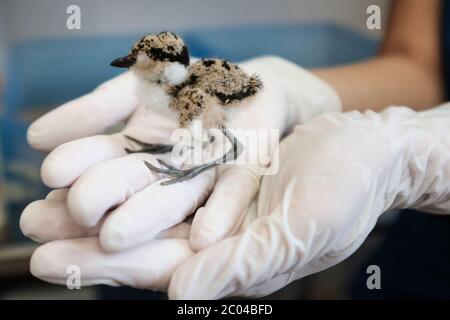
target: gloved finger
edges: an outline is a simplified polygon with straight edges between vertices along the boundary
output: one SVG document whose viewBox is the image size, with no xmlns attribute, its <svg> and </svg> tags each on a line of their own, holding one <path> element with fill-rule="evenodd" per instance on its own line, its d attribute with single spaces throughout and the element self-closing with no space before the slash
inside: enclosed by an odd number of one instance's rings
<svg viewBox="0 0 450 320">
<path fill-rule="evenodd" d="M 281 273 L 287 273 L 292 264 L 300 261 L 292 261 L 292 257 L 297 252 L 290 252 L 284 242 L 291 240 L 284 230 L 281 222 L 275 223 L 271 218 L 266 216 L 257 220 L 243 233 L 222 241 L 196 254 L 180 266 L 173 275 L 169 288 L 169 298 L 174 299 L 217 299 L 228 296 L 237 295 L 247 295 L 250 289 L 271 280 Z M 258 293 L 250 291 L 253 295 Z"/>
<path fill-rule="evenodd" d="M 39 200 L 30 203 L 24 210 L 20 219 L 20 228 L 23 234 L 28 237 L 37 242 L 46 242 L 55 240 L 94 236 L 98 234 L 101 222 L 93 227 L 85 227 L 75 223 L 69 214 L 65 200 L 49 199 Z"/>
<path fill-rule="evenodd" d="M 69 275 L 79 276 L 81 286 L 104 284 L 114 286 L 125 285 L 137 288 L 157 290 L 166 290 L 173 271 L 192 254 L 187 240 L 175 239 L 153 240 L 135 248 L 117 253 L 106 253 L 99 245 L 98 238 L 79 238 L 81 239 L 62 240 L 54 241 L 40 246 L 34 253 L 31 259 L 30 266 L 31 273 L 36 277 L 48 282 L 66 285 L 70 280 Z"/>
<path fill-rule="evenodd" d="M 87 170 L 71 187 L 68 195 L 67 204 L 72 218 L 79 224 L 88 227 L 92 227 L 97 224 L 104 214 L 112 208 L 121 204 L 138 192 L 159 179 L 161 175 L 150 171 L 145 164 L 144 160 L 156 165 L 155 157 L 149 154 L 139 153 L 103 162 Z"/>
<path fill-rule="evenodd" d="M 63 144 L 54 149 L 45 159 L 41 168 L 41 176 L 44 183 L 51 188 L 61 188 L 70 186 L 81 174 L 91 167 L 101 162 L 126 155 L 125 149 L 129 143 L 123 136 L 118 134 L 110 136 L 102 135 L 89 137 L 76 140 Z"/>
<path fill-rule="evenodd" d="M 103 219 L 99 221 L 99 223 L 93 227 L 84 227 L 74 222 L 69 213 L 62 190 L 54 190 L 47 196 L 45 200 L 38 200 L 28 205 L 24 210 L 20 219 L 20 226 L 22 233 L 37 242 L 46 242 L 63 239 L 67 239 L 97 236 L 101 225 L 102 225 Z M 162 239 L 169 238 L 188 239 L 190 228 L 190 224 L 186 223 L 180 223 L 158 234 L 155 238 Z M 58 194 L 62 195 L 59 200 L 54 197 Z"/>
<path fill-rule="evenodd" d="M 46 114 L 37 120 L 29 127 L 27 135 L 28 141 L 33 148 L 44 151 L 49 151 L 63 143 L 84 137 L 94 135 L 101 133 L 110 126 L 126 118 L 134 111 L 137 106 L 137 101 L 134 92 L 135 81 L 134 77 L 129 71 L 103 84 L 91 93 L 69 102 Z"/>
<path fill-rule="evenodd" d="M 195 251 L 200 251 L 225 238 L 233 234 L 239 226 L 251 202 L 257 193 L 259 188 L 259 177 L 250 169 L 235 167 L 231 167 L 224 170 L 219 176 L 212 193 L 205 206 L 201 208 L 197 211 L 192 224 L 190 239 L 191 248 Z"/>
<path fill-rule="evenodd" d="M 66 200 L 69 189 L 67 188 L 62 188 L 60 189 L 55 189 L 50 191 L 47 195 L 45 199 L 48 200 L 59 200 L 64 201 Z"/>
<path fill-rule="evenodd" d="M 186 239 L 186 241 L 189 237 L 190 232 L 191 228 L 191 224 L 184 222 L 179 223 L 173 226 L 168 229 L 162 231 L 156 235 L 155 239 Z"/>
<path fill-rule="evenodd" d="M 214 183 L 215 170 L 209 170 L 192 179 L 166 186 L 162 185 L 158 182 L 154 183 L 137 193 L 109 214 L 102 227 L 100 233 L 100 241 L 103 248 L 108 251 L 114 251 L 123 250 L 147 241 L 155 237 L 159 232 L 179 223 L 196 210 L 201 205 L 208 195 Z"/>
</svg>

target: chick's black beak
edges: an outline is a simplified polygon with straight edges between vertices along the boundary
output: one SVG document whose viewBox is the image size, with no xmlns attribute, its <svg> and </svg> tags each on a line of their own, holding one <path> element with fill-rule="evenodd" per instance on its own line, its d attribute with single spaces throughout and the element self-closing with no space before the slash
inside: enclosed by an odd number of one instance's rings
<svg viewBox="0 0 450 320">
<path fill-rule="evenodd" d="M 131 55 L 126 55 L 128 56 L 121 57 L 114 60 L 109 64 L 112 66 L 122 68 L 126 68 L 130 67 L 135 63 L 136 59 Z"/>
</svg>

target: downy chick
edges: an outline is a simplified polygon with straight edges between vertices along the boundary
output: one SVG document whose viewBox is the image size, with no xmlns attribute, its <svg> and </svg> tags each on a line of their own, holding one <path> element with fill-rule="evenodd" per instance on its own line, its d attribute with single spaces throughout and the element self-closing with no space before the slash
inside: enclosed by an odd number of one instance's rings
<svg viewBox="0 0 450 320">
<path fill-rule="evenodd" d="M 203 59 L 190 64 L 188 48 L 180 37 L 171 32 L 162 32 L 158 34 L 150 34 L 143 37 L 133 46 L 131 53 L 115 60 L 110 65 L 118 67 L 129 67 L 139 80 L 138 98 L 146 107 L 157 108 L 168 108 L 176 113 L 180 128 L 190 128 L 194 121 L 201 121 L 204 129 L 220 128 L 224 134 L 233 144 L 233 149 L 226 153 L 220 161 L 215 161 L 185 170 L 176 169 L 163 161 L 158 161 L 168 169 L 161 169 L 146 163 L 151 170 L 167 174 L 176 178 L 163 184 L 169 184 L 191 178 L 208 169 L 217 165 L 236 158 L 242 146 L 225 127 L 227 121 L 234 109 L 240 102 L 257 94 L 263 84 L 256 75 L 249 76 L 237 65 L 227 61 L 218 59 Z M 150 144 L 128 137 L 131 140 L 139 144 L 143 149 L 128 152 L 138 152 L 161 153 L 170 151 L 173 146 L 157 144 Z"/>
</svg>

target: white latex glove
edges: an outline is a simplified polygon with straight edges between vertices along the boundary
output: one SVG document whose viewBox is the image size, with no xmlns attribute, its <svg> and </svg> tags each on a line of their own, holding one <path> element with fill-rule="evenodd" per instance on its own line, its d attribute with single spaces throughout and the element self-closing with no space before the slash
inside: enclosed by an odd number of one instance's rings
<svg viewBox="0 0 450 320">
<path fill-rule="evenodd" d="M 146 154 L 126 154 L 125 147 L 131 147 L 130 142 L 123 137 L 123 133 L 151 142 L 168 142 L 173 131 L 177 126 L 177 121 L 170 112 L 147 110 L 139 107 L 135 98 L 136 80 L 132 74 L 126 73 L 107 82 L 91 93 L 68 103 L 43 116 L 31 125 L 28 132 L 28 140 L 33 147 L 45 151 L 53 150 L 44 161 L 41 172 L 44 183 L 53 188 L 70 187 L 67 197 L 67 205 L 71 219 L 80 225 L 89 228 L 97 226 L 101 244 L 103 249 L 112 251 L 130 247 L 150 239 L 162 231 L 182 221 L 204 202 L 214 183 L 214 169 L 185 183 L 164 187 L 155 182 L 161 179 L 160 175 L 152 173 L 144 164 L 143 159 L 156 164 L 152 155 Z M 32 236 L 26 226 L 40 225 L 39 219 L 52 209 L 52 203 L 44 200 L 37 207 L 32 204 L 25 209 L 21 222 L 23 233 Z M 127 125 L 121 133 L 109 135 L 94 135 L 128 117 Z M 41 224 L 45 228 L 49 227 Z"/>
<path fill-rule="evenodd" d="M 229 296 L 262 296 L 272 293 L 293 281 L 333 266 L 351 255 L 363 242 L 374 227 L 380 215 L 392 209 L 413 208 L 441 214 L 450 214 L 450 104 L 438 109 L 417 113 L 407 108 L 391 108 L 379 114 L 373 112 L 323 115 L 298 128 L 280 144 L 280 169 L 277 175 L 264 177 L 258 199 L 252 204 L 239 233 L 196 254 L 177 269 L 172 277 L 169 289 L 169 297 L 173 299 L 218 298 Z"/>
<path fill-rule="evenodd" d="M 79 265 L 82 271 L 82 285 L 99 283 L 128 285 L 143 288 L 165 289 L 170 281 L 169 294 L 170 298 L 217 298 L 228 295 L 259 296 L 269 294 L 292 281 L 335 265 L 353 253 L 369 234 L 380 214 L 391 209 L 411 207 L 448 215 L 450 211 L 450 166 L 449 151 L 450 143 L 450 106 L 418 114 L 406 108 L 392 108 L 380 114 L 369 112 L 325 115 L 299 128 L 280 144 L 280 170 L 278 176 L 264 176 L 258 200 L 253 202 L 237 235 L 193 255 L 186 240 L 176 239 L 187 235 L 189 226 L 184 224 L 173 228 L 166 233 L 167 240 L 156 239 L 136 248 L 117 253 L 106 253 L 99 248 L 95 237 L 58 241 L 51 240 L 95 235 L 97 230 L 80 227 L 72 222 L 65 207 L 65 191 L 53 191 L 45 201 L 53 203 L 50 211 L 43 201 L 35 203 L 35 210 L 29 210 L 27 222 L 40 221 L 25 228 L 38 240 L 51 242 L 40 247 L 33 255 L 31 269 L 34 275 L 50 282 L 65 283 L 67 266 Z M 46 208 L 46 215 L 40 214 Z"/>
<path fill-rule="evenodd" d="M 341 102 L 335 91 L 327 84 L 306 70 L 286 60 L 275 57 L 255 58 L 240 65 L 249 74 L 257 74 L 263 82 L 263 91 L 249 100 L 249 105 L 242 109 L 226 126 L 231 129 L 235 128 L 268 130 L 272 129 L 279 130 L 280 138 L 296 125 L 304 123 L 323 113 L 341 110 Z M 263 161 L 253 165 L 228 165 L 217 167 L 218 178 L 211 196 L 205 205 L 196 212 L 192 225 L 190 240 L 191 249 L 201 250 L 217 242 L 234 234 L 241 223 L 250 204 L 259 190 L 261 175 L 271 163 Z M 251 141 L 250 145 L 257 146 L 258 152 L 269 154 L 278 144 L 278 140 L 271 145 L 265 145 L 257 141 Z"/>
<path fill-rule="evenodd" d="M 260 177 L 249 167 L 222 166 L 216 180 L 213 169 L 191 180 L 169 186 L 160 186 L 158 182 L 162 177 L 151 172 L 144 166 L 142 159 L 155 163 L 153 155 L 143 154 L 126 155 L 124 147 L 133 147 L 122 135 L 126 134 L 150 143 L 170 143 L 170 136 L 177 122 L 170 112 L 156 111 L 138 106 L 135 96 L 136 79 L 128 72 L 100 86 L 92 93 L 66 104 L 37 120 L 29 129 L 28 138 L 33 147 L 46 151 L 53 150 L 45 160 L 42 169 L 42 180 L 52 188 L 70 187 L 67 197 L 67 205 L 70 216 L 77 224 L 89 228 L 98 226 L 100 243 L 103 249 L 110 251 L 122 250 L 148 241 L 160 232 L 182 221 L 202 204 L 214 185 L 214 190 L 205 206 L 197 212 L 190 241 L 192 248 L 200 249 L 234 233 L 242 220 L 248 206 L 258 190 Z M 314 76 L 299 67 L 279 58 L 268 57 L 253 60 L 241 65 L 246 71 L 259 74 L 264 84 L 263 90 L 230 126 L 234 128 L 250 128 L 277 129 L 284 133 L 292 125 L 308 120 L 319 113 L 340 109 L 340 102 L 333 90 Z M 111 135 L 97 135 L 113 124 L 129 117 L 124 131 Z M 31 219 L 39 219 L 32 204 L 22 218 L 22 226 L 37 224 Z M 44 200 L 38 208 L 42 214 L 49 210 L 51 204 Z M 24 234 L 30 234 L 29 230 L 23 227 Z"/>
<path fill-rule="evenodd" d="M 188 240 L 190 225 L 186 223 L 179 224 L 159 234 L 151 240 L 140 246 L 117 253 L 107 253 L 99 246 L 98 233 L 100 224 L 94 227 L 84 227 L 76 224 L 70 216 L 66 205 L 67 189 L 61 189 L 50 192 L 46 199 L 34 202 L 25 211 L 21 221 L 21 228 L 37 242 L 49 242 L 41 246 L 33 253 L 30 265 L 31 274 L 48 282 L 65 285 L 70 273 L 69 267 L 76 266 L 80 267 L 81 286 L 100 284 L 105 284 L 115 286 L 122 284 L 138 288 L 167 291 L 171 275 L 178 266 L 194 253 L 189 246 Z"/>
</svg>

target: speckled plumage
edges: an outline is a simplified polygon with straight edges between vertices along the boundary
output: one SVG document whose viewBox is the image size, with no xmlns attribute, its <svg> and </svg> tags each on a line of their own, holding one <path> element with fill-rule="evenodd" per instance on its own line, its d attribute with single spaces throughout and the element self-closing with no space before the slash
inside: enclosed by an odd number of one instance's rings
<svg viewBox="0 0 450 320">
<path fill-rule="evenodd" d="M 189 55 L 188 50 L 182 39 L 172 32 L 165 31 L 158 34 L 150 34 L 143 37 L 135 43 L 130 53 L 136 58 L 140 52 L 145 52 L 150 59 L 158 60 L 160 61 L 179 62 L 186 66 L 189 65 Z"/>
<path fill-rule="evenodd" d="M 143 37 L 133 46 L 130 53 L 111 62 L 111 66 L 126 68 L 130 68 L 138 80 L 136 94 L 141 105 L 145 108 L 164 108 L 171 116 L 178 117 L 180 127 L 188 127 L 196 120 L 200 120 L 205 129 L 219 127 L 224 135 L 234 146 L 219 159 L 199 166 L 186 169 L 178 169 L 161 160 L 157 160 L 164 168 L 158 168 L 146 162 L 147 167 L 154 172 L 163 173 L 172 176 L 172 180 L 161 182 L 166 185 L 192 178 L 204 171 L 237 158 L 242 151 L 243 146 L 225 126 L 231 111 L 237 109 L 241 102 L 257 94 L 262 87 L 262 81 L 255 75 L 248 75 L 237 65 L 227 61 L 218 59 L 203 59 L 190 65 L 188 49 L 181 38 L 171 32 L 162 32 L 158 34 L 150 34 Z M 170 145 L 147 143 L 126 135 L 128 140 L 141 146 L 140 150 L 125 149 L 129 153 L 141 152 L 156 153 L 169 152 L 174 147 Z"/>
<path fill-rule="evenodd" d="M 181 38 L 171 32 L 162 32 L 158 34 L 150 34 L 143 37 L 132 46 L 131 53 L 121 60 L 129 63 L 131 68 L 140 79 L 144 86 L 139 95 L 143 101 L 148 101 L 152 97 L 146 97 L 147 93 L 155 96 L 158 87 L 163 92 L 161 96 L 167 95 L 166 99 L 154 99 L 158 101 L 170 99 L 169 107 L 179 114 L 179 126 L 188 127 L 191 122 L 197 119 L 202 121 L 205 128 L 217 127 L 223 125 L 227 119 L 227 108 L 235 106 L 239 102 L 256 94 L 262 86 L 260 79 L 255 75 L 249 76 L 237 65 L 221 59 L 203 59 L 190 65 L 188 49 Z"/>
<path fill-rule="evenodd" d="M 241 101 L 251 96 L 255 95 L 262 86 L 262 83 L 257 76 L 249 76 L 240 68 L 237 65 L 224 60 L 216 59 L 204 59 L 191 64 L 188 69 L 188 73 L 186 81 L 177 86 L 174 86 L 169 89 L 174 98 L 170 103 L 170 107 L 180 112 L 180 126 L 185 127 L 195 118 L 201 116 L 205 127 L 212 127 L 223 125 L 226 120 L 226 112 L 225 108 L 233 106 L 235 102 Z"/>
</svg>

